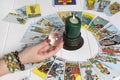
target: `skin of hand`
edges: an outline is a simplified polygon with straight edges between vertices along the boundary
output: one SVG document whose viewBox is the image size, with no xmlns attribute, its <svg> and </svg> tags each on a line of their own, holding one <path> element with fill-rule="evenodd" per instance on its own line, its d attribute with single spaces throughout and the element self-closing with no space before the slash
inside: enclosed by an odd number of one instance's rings
<svg viewBox="0 0 120 80">
<path fill-rule="evenodd" d="M 51 50 L 49 50 L 50 48 L 50 41 L 51 40 L 47 39 L 42 42 L 36 45 L 28 47 L 22 51 L 18 53 L 20 54 L 18 55 L 20 60 L 22 64 L 32 63 L 39 62 L 52 56 L 58 52 L 63 46 L 64 42 L 63 41 L 59 41 L 61 42 L 55 47 Z"/>
</svg>

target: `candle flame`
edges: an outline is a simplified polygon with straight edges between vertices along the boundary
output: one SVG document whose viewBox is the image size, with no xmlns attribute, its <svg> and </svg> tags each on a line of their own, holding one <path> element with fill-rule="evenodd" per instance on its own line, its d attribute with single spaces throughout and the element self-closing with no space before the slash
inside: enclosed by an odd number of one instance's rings
<svg viewBox="0 0 120 80">
<path fill-rule="evenodd" d="M 73 20 L 75 20 L 75 15 L 73 13 Z"/>
</svg>

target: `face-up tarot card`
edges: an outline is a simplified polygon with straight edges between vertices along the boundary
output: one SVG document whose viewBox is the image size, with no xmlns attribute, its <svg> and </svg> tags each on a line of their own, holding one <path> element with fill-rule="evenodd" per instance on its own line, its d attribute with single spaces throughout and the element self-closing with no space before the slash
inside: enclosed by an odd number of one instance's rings
<svg viewBox="0 0 120 80">
<path fill-rule="evenodd" d="M 105 10 L 104 13 L 108 15 L 109 16 L 111 16 L 119 12 L 120 10 L 120 3 L 117 1 L 112 0 L 115 1 L 109 5 Z"/>
<path fill-rule="evenodd" d="M 101 54 L 101 53 L 95 56 L 95 58 L 99 61 L 108 66 L 115 71 L 119 73 L 117 74 L 120 74 L 120 68 L 117 66 L 120 66 L 120 57 L 108 55 L 106 54 Z"/>
<path fill-rule="evenodd" d="M 25 24 L 26 22 L 27 21 L 23 18 L 22 18 L 20 14 L 14 13 L 10 13 L 2 20 L 15 23 L 21 24 Z"/>
<path fill-rule="evenodd" d="M 93 67 L 100 76 L 105 80 L 112 80 L 120 75 L 120 74 L 117 73 L 119 72 L 117 72 L 107 65 L 103 63 L 102 63 L 95 58 L 93 58 L 89 59 L 89 60 Z"/>
<path fill-rule="evenodd" d="M 88 28 L 86 28 L 94 34 L 95 33 L 102 28 L 108 23 L 108 21 L 98 16 L 90 23 L 90 24 Z"/>
<path fill-rule="evenodd" d="M 110 24 L 107 25 L 100 30 L 96 33 L 94 35 L 97 40 L 103 39 L 111 36 L 119 32 L 119 29 L 114 25 L 110 23 Z"/>
<path fill-rule="evenodd" d="M 21 42 L 30 43 L 37 43 L 44 40 L 48 35 L 51 31 L 52 30 L 51 27 L 47 26 L 42 26 L 38 24 L 31 24 L 26 31 L 21 41 Z"/>
<path fill-rule="evenodd" d="M 64 80 L 64 74 L 65 64 L 65 60 L 64 60 L 60 58 L 56 58 L 56 59 L 53 64 L 50 71 L 49 72 L 47 76 L 46 80 Z"/>
<path fill-rule="evenodd" d="M 46 78 L 48 73 L 51 68 L 51 67 L 54 62 L 55 61 L 53 61 L 45 63 L 40 66 L 35 67 L 32 71 L 32 72 L 41 77 L 45 79 Z"/>
<path fill-rule="evenodd" d="M 55 60 L 56 58 L 56 56 L 53 56 L 49 58 L 39 62 L 27 64 L 23 65 L 25 66 L 25 70 L 32 69 L 33 69 L 38 66 L 40 66 L 44 64 Z"/>
<path fill-rule="evenodd" d="M 71 15 L 71 12 L 69 11 L 63 11 L 61 12 L 57 12 L 58 15 L 61 20 L 65 23 L 66 18 Z"/>
<path fill-rule="evenodd" d="M 38 24 L 42 26 L 47 26 L 51 28 L 56 26 L 55 25 L 47 20 L 43 18 L 41 18 L 41 19 L 37 21 L 37 25 Z"/>
<path fill-rule="evenodd" d="M 96 6 L 96 1 L 98 0 L 84 0 L 84 10 L 94 10 Z"/>
<path fill-rule="evenodd" d="M 82 12 L 82 22 L 81 20 L 82 24 L 82 28 L 88 28 L 90 26 L 88 26 L 95 16 L 94 14 L 86 12 Z"/>
<path fill-rule="evenodd" d="M 100 12 L 104 12 L 105 10 L 109 5 L 111 1 L 112 0 L 97 0 L 95 8 L 96 11 Z"/>
<path fill-rule="evenodd" d="M 41 15 L 40 7 L 39 4 L 32 4 L 30 5 L 26 5 L 26 11 L 28 18 L 39 16 Z"/>
<path fill-rule="evenodd" d="M 64 27 L 64 23 L 63 22 L 59 17 L 56 12 L 55 14 L 54 12 L 54 14 L 49 15 L 45 17 L 44 18 L 55 25 L 55 26 L 60 27 Z"/>
<path fill-rule="evenodd" d="M 21 15 L 24 19 L 27 19 L 28 17 L 26 11 L 26 6 L 23 6 L 23 7 L 16 9 L 16 12 Z"/>
<path fill-rule="evenodd" d="M 80 69 L 82 77 L 82 80 L 101 80 L 101 77 L 97 74 L 92 65 L 88 62 L 81 62 L 80 65 Z"/>
<path fill-rule="evenodd" d="M 118 45 L 113 45 L 111 46 L 102 46 L 101 48 L 101 52 L 104 54 L 112 56 L 120 56 L 120 46 Z"/>
<path fill-rule="evenodd" d="M 81 74 L 80 71 L 79 64 L 76 62 L 77 63 L 73 62 L 66 62 L 65 67 L 65 69 L 64 80 L 82 80 Z"/>
<path fill-rule="evenodd" d="M 101 46 L 105 46 L 118 45 L 120 44 L 120 34 L 118 34 L 120 33 L 116 34 L 107 38 L 100 40 L 99 43 Z"/>
<path fill-rule="evenodd" d="M 54 1 L 54 5 L 76 5 L 76 0 L 54 0 L 53 3 Z"/>
</svg>

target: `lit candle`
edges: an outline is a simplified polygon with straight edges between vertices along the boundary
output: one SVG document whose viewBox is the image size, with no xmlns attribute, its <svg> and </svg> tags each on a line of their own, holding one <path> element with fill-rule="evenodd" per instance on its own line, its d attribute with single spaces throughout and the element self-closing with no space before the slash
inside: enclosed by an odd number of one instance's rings
<svg viewBox="0 0 120 80">
<path fill-rule="evenodd" d="M 67 38 L 72 39 L 78 38 L 81 34 L 80 32 L 81 24 L 81 20 L 77 17 L 74 15 L 72 16 L 70 16 L 66 18 L 65 29 L 65 34 Z"/>
</svg>

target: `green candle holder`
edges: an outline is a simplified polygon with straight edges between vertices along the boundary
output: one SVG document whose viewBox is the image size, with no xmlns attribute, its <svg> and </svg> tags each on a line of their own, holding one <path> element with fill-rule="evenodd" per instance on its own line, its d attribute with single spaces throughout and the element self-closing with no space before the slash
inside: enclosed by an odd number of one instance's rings
<svg viewBox="0 0 120 80">
<path fill-rule="evenodd" d="M 64 44 L 63 48 L 69 50 L 75 50 L 81 48 L 83 46 L 84 42 L 83 37 L 82 39 L 80 30 L 81 26 L 81 21 L 78 17 L 74 16 L 76 17 L 72 16 L 70 16 L 66 18 L 65 28 L 65 32 L 63 34 L 63 38 Z"/>
<path fill-rule="evenodd" d="M 84 43 L 84 41 L 82 37 L 81 36 L 80 34 L 79 37 L 74 39 L 70 39 L 66 37 L 65 33 L 63 33 L 63 38 L 64 44 L 63 48 L 67 50 L 76 50 L 82 47 Z"/>
</svg>

